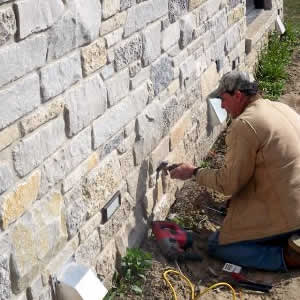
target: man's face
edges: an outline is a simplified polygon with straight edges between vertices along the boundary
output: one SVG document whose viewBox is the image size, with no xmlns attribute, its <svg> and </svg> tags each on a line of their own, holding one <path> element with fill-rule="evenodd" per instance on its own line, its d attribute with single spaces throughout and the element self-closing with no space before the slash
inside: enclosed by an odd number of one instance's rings
<svg viewBox="0 0 300 300">
<path fill-rule="evenodd" d="M 244 95 L 239 91 L 237 89 L 235 92 L 231 93 L 226 92 L 222 94 L 220 96 L 222 104 L 221 103 L 222 108 L 226 110 L 231 116 L 233 118 L 235 118 L 239 116 L 243 111 L 245 107 Z"/>
</svg>

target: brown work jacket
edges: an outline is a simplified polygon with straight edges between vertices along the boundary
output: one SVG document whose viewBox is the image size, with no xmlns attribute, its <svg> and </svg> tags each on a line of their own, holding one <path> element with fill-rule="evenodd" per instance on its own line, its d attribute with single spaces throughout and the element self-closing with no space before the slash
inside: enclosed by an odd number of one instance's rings
<svg viewBox="0 0 300 300">
<path fill-rule="evenodd" d="M 300 229 L 300 115 L 284 104 L 263 99 L 258 99 L 249 104 L 241 115 L 234 120 L 228 129 L 228 133 L 226 137 L 227 150 L 224 165 L 221 169 L 201 169 L 197 172 L 196 181 L 201 185 L 212 188 L 226 195 L 232 195 L 227 213 L 220 234 L 220 244 L 224 244 L 267 237 Z"/>
</svg>

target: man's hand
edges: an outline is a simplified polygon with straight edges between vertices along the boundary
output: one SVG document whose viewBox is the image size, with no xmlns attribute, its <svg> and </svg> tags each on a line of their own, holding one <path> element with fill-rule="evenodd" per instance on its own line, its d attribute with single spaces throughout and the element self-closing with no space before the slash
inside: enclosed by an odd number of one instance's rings
<svg viewBox="0 0 300 300">
<path fill-rule="evenodd" d="M 186 180 L 191 178 L 193 175 L 193 173 L 196 168 L 195 166 L 185 163 L 181 163 L 183 164 L 178 164 L 180 165 L 176 168 L 170 171 L 170 177 L 174 179 Z"/>
</svg>

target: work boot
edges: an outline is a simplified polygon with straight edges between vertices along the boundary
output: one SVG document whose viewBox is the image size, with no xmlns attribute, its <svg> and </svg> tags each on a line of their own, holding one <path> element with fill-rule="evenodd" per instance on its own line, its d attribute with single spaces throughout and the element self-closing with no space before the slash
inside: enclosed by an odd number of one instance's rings
<svg viewBox="0 0 300 300">
<path fill-rule="evenodd" d="M 300 235 L 294 234 L 288 240 L 288 245 L 284 250 L 284 256 L 285 262 L 288 268 L 300 268 Z"/>
</svg>

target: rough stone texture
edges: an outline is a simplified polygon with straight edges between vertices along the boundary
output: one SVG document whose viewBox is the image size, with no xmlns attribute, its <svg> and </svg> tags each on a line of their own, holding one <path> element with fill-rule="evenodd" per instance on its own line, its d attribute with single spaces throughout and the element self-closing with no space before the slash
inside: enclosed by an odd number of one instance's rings
<svg viewBox="0 0 300 300">
<path fill-rule="evenodd" d="M 165 160 L 169 152 L 169 143 L 170 141 L 168 135 L 167 137 L 163 138 L 159 144 L 150 155 L 149 164 L 149 170 L 150 174 L 155 173 L 157 168 L 162 160 Z"/>
<path fill-rule="evenodd" d="M 15 33 L 17 28 L 15 16 L 12 8 L 11 7 L 7 7 L 0 10 L 0 46 L 4 45 L 7 41 L 11 39 Z"/>
<path fill-rule="evenodd" d="M 4 195 L 1 201 L 1 217 L 2 227 L 5 229 L 13 222 L 19 218 L 26 210 L 30 208 L 32 204 L 37 198 L 38 193 L 40 185 L 40 178 L 41 176 L 39 171 L 35 171 L 26 181 L 22 183 L 17 185 L 13 192 L 11 192 L 8 194 Z"/>
<path fill-rule="evenodd" d="M 68 2 L 69 10 L 53 25 L 49 31 L 48 48 L 48 59 L 58 58 L 65 54 L 71 50 L 90 42 L 96 39 L 99 33 L 101 22 L 101 5 L 99 0 L 78 0 Z"/>
<path fill-rule="evenodd" d="M 7 147 L 16 140 L 20 137 L 20 133 L 17 124 L 13 125 L 10 125 L 12 126 L 5 128 L 6 129 L 0 131 L 0 151 L 1 151 Z"/>
<path fill-rule="evenodd" d="M 151 74 L 151 79 L 153 83 L 155 96 L 156 95 L 158 95 L 162 90 L 166 88 L 173 78 L 174 73 L 173 72 L 172 63 L 170 59 L 166 56 L 164 56 L 152 65 Z"/>
<path fill-rule="evenodd" d="M 86 222 L 81 228 L 79 232 L 79 236 L 80 242 L 81 244 L 88 239 L 95 229 L 99 229 L 99 227 L 101 223 L 102 218 L 102 214 L 101 211 L 100 211 Z"/>
<path fill-rule="evenodd" d="M 57 98 L 52 101 L 45 106 L 40 107 L 27 117 L 23 118 L 20 123 L 20 129 L 22 136 L 24 136 L 28 134 L 47 122 L 55 118 L 60 114 L 63 112 L 64 106 L 64 100 L 61 98 Z"/>
<path fill-rule="evenodd" d="M 122 130 L 120 130 L 116 135 L 111 138 L 108 142 L 104 144 L 100 152 L 100 159 L 103 159 L 106 155 L 110 154 L 113 150 L 117 149 L 120 144 L 121 144 L 124 139 L 124 131 Z"/>
<path fill-rule="evenodd" d="M 88 216 L 88 213 L 86 204 L 83 200 L 81 188 L 79 187 L 74 187 L 70 192 L 65 195 L 65 216 L 67 228 L 68 235 L 68 239 L 70 239 L 76 235 L 85 222 Z"/>
<path fill-rule="evenodd" d="M 230 11 L 227 18 L 228 20 L 228 26 L 230 26 L 237 22 L 244 17 L 245 13 L 245 9 L 243 5 L 239 5 L 239 6 L 234 9 L 235 10 Z"/>
<path fill-rule="evenodd" d="M 64 121 L 62 117 L 57 118 L 57 119 L 50 121 L 47 125 L 36 132 L 20 141 L 13 149 L 14 163 L 15 168 L 17 172 L 20 176 L 24 176 L 36 167 L 40 165 L 42 161 L 55 151 L 59 146 L 61 146 L 65 139 L 65 135 L 64 131 L 65 127 Z"/>
<path fill-rule="evenodd" d="M 189 0 L 189 10 L 192 10 L 196 8 L 208 0 Z"/>
<path fill-rule="evenodd" d="M 114 67 L 112 63 L 111 64 L 104 66 L 101 70 L 100 75 L 101 73 L 101 78 L 104 80 L 106 80 L 114 75 Z"/>
<path fill-rule="evenodd" d="M 1 105 L 0 116 L 0 129 L 4 128 L 38 106 L 40 102 L 40 90 L 39 79 L 37 74 L 32 74 L 17 82 L 8 86 L 9 87 L 0 91 L 0 101 Z"/>
<path fill-rule="evenodd" d="M 179 42 L 180 34 L 180 27 L 178 22 L 172 24 L 168 27 L 162 32 L 162 39 L 161 44 L 162 50 L 166 51 L 170 48 L 175 45 Z"/>
<path fill-rule="evenodd" d="M 123 43 L 117 48 L 115 50 L 115 65 L 116 71 L 118 71 L 122 69 L 134 61 L 138 59 L 142 56 L 142 40 L 140 35 L 134 35 L 134 36 L 130 38 L 130 39 Z"/>
<path fill-rule="evenodd" d="M 36 35 L 21 42 L 3 47 L 0 51 L 0 63 L 1 67 L 0 78 L 0 87 L 4 84 L 12 81 L 17 79 L 21 77 L 25 74 L 39 67 L 43 66 L 46 60 L 47 46 L 47 37 L 43 34 L 39 34 L 41 35 Z"/>
<path fill-rule="evenodd" d="M 80 57 L 79 51 L 76 51 L 75 53 L 56 62 L 52 64 L 48 64 L 46 67 L 42 68 L 40 73 L 41 79 L 41 88 L 44 102 L 45 101 L 56 96 L 64 91 L 69 87 L 82 78 L 81 62 Z"/>
<path fill-rule="evenodd" d="M 125 24 L 127 16 L 127 12 L 125 11 L 124 11 L 110 18 L 102 23 L 100 29 L 100 35 L 102 36 L 119 28 Z"/>
<path fill-rule="evenodd" d="M 180 38 L 179 42 L 181 49 L 182 49 L 192 42 L 193 38 L 193 32 L 196 26 L 196 24 L 194 16 L 191 14 L 189 15 L 187 15 L 181 18 L 180 23 L 181 30 L 180 33 Z M 224 18 L 226 19 L 225 15 Z"/>
<path fill-rule="evenodd" d="M 181 16 L 187 12 L 188 8 L 188 0 L 170 0 L 169 3 L 169 18 L 171 23 L 173 23 Z"/>
<path fill-rule="evenodd" d="M 36 278 L 35 278 L 33 282 L 32 282 L 30 287 L 28 288 L 27 293 L 29 300 L 32 300 L 39 299 L 40 294 L 43 289 L 43 284 L 41 276 L 40 275 Z"/>
<path fill-rule="evenodd" d="M 129 75 L 131 78 L 136 76 L 141 70 L 142 66 L 141 67 L 141 62 L 139 61 L 137 61 L 133 63 L 129 66 Z"/>
<path fill-rule="evenodd" d="M 11 299 L 12 294 L 11 290 L 10 271 L 9 261 L 10 259 L 10 246 L 7 240 L 3 238 L 2 237 L 0 244 L 0 299 L 3 300 L 7 300 Z"/>
<path fill-rule="evenodd" d="M 18 33 L 20 39 L 24 38 L 32 33 L 36 32 L 41 31 L 53 25 L 58 19 L 62 14 L 64 10 L 64 6 L 62 0 L 45 0 L 41 1 L 31 0 L 27 0 L 25 1 L 20 1 L 15 4 L 19 30 Z"/>
<path fill-rule="evenodd" d="M 0 160 L 0 194 L 1 194 L 7 190 L 13 183 L 13 175 L 12 171 L 9 166 L 7 162 L 1 162 Z"/>
<path fill-rule="evenodd" d="M 103 66 L 107 63 L 107 53 L 104 39 L 100 38 L 88 46 L 82 48 L 81 55 L 83 63 L 83 71 L 85 76 L 89 75 L 89 74 L 94 72 Z"/>
<path fill-rule="evenodd" d="M 50 258 L 54 257 L 64 244 L 66 240 L 66 230 L 62 215 L 62 197 L 57 191 L 44 200 L 37 202 L 32 213 L 26 213 L 16 224 L 10 232 L 10 239 L 13 247 L 12 258 L 12 277 L 13 291 L 18 293 L 24 289 L 28 284 L 38 273 L 40 266 L 39 267 L 40 262 L 47 263 Z"/>
<path fill-rule="evenodd" d="M 211 64 L 207 70 L 202 74 L 201 79 L 201 83 L 202 93 L 204 100 L 209 94 L 209 93 L 213 91 L 217 85 L 220 76 L 218 73 L 216 68 L 216 64 Z"/>
<path fill-rule="evenodd" d="M 102 251 L 97 259 L 96 267 L 96 271 L 98 276 L 103 282 L 104 286 L 108 288 L 109 290 L 112 286 L 112 280 L 114 272 L 115 266 L 116 268 L 117 251 L 116 247 L 115 242 L 113 239 L 108 245 L 106 245 L 104 250 Z"/>
<path fill-rule="evenodd" d="M 103 0 L 102 3 L 102 15 L 103 19 L 106 19 L 112 16 L 117 13 L 120 9 L 120 0 Z"/>
<path fill-rule="evenodd" d="M 136 4 L 136 0 L 120 0 L 120 9 L 121 11 L 131 7 L 132 6 Z"/>
<path fill-rule="evenodd" d="M 148 96 L 143 98 L 132 97 L 124 99 L 119 103 L 110 109 L 101 117 L 94 121 L 93 126 L 93 149 L 97 148 L 106 142 L 109 138 L 115 134 L 122 128 L 135 118 L 138 114 L 142 112 L 146 105 L 148 101 Z M 146 84 L 140 88 L 148 91 Z"/>
<path fill-rule="evenodd" d="M 183 138 L 185 134 L 192 126 L 192 121 L 190 112 L 186 112 L 182 117 L 176 124 L 172 129 L 170 132 L 170 151 L 173 151 Z"/>
<path fill-rule="evenodd" d="M 76 136 L 70 140 L 67 144 L 46 161 L 42 167 L 42 176 L 40 194 L 44 194 L 54 185 L 59 181 L 63 179 L 76 167 L 91 154 L 91 129 L 92 128 L 88 127 L 81 132 Z"/>
<path fill-rule="evenodd" d="M 161 24 L 158 22 L 152 25 L 148 26 L 142 33 L 143 47 L 143 56 L 142 58 L 143 66 L 147 66 L 160 56 L 161 52 L 160 39 L 161 41 Z"/>
<path fill-rule="evenodd" d="M 95 119 L 99 116 L 103 114 L 106 109 L 107 103 L 107 93 L 106 89 L 102 80 L 98 74 L 97 74 L 81 82 L 78 86 L 77 86 L 67 92 L 66 97 L 66 114 L 65 114 L 67 134 L 70 138 L 76 134 L 85 127 L 89 125 L 89 123 Z"/>
<path fill-rule="evenodd" d="M 68 191 L 79 182 L 81 178 L 98 165 L 99 161 L 99 157 L 97 153 L 95 152 L 89 156 L 87 160 L 86 160 L 82 163 L 71 173 L 64 179 L 62 189 L 63 193 L 65 193 Z"/>
<path fill-rule="evenodd" d="M 134 78 L 130 80 L 130 87 L 131 89 L 135 89 L 139 87 L 143 82 L 149 79 L 150 75 L 150 67 L 146 67 L 148 68 L 143 68 Z"/>
<path fill-rule="evenodd" d="M 196 76 L 196 64 L 195 66 L 193 57 L 189 56 L 180 66 L 180 74 L 181 86 L 188 87 L 192 84 L 194 83 Z"/>
<path fill-rule="evenodd" d="M 95 215 L 104 205 L 117 190 L 121 183 L 122 178 L 121 177 L 120 165 L 115 151 L 100 162 L 99 167 L 93 170 L 84 181 L 83 186 L 83 190 L 84 200 L 88 208 L 88 211 L 91 216 Z"/>
<path fill-rule="evenodd" d="M 110 107 L 114 105 L 120 101 L 118 100 L 120 100 L 128 95 L 129 91 L 129 76 L 128 69 L 124 70 L 124 71 L 120 72 L 113 77 L 106 81 L 106 85 L 108 94 L 108 99 L 109 105 Z"/>
<path fill-rule="evenodd" d="M 99 237 L 99 233 L 97 229 L 94 232 L 90 234 L 89 238 L 82 244 L 80 245 L 75 254 L 75 259 L 78 263 L 90 266 L 92 266 L 96 264 L 98 254 L 100 253 L 103 247 L 103 245 Z"/>
</svg>

